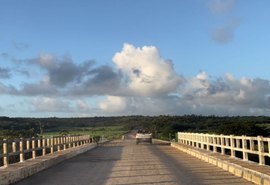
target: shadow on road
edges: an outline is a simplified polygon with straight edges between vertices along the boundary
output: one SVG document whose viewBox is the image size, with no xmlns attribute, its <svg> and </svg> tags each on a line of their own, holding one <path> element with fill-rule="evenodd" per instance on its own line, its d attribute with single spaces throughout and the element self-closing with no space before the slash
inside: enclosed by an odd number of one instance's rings
<svg viewBox="0 0 270 185">
<path fill-rule="evenodd" d="M 181 184 L 192 184 L 219 185 L 223 185 L 227 184 L 234 185 L 246 185 L 251 183 L 239 177 L 237 177 L 228 172 L 221 169 L 211 164 L 205 162 L 178 150 L 169 146 L 156 145 L 149 148 L 153 154 L 159 158 L 165 166 L 169 169 L 171 173 L 177 176 L 177 181 Z"/>
<path fill-rule="evenodd" d="M 115 142 L 108 143 L 93 150 L 87 152 L 71 159 L 65 161 L 53 167 L 32 176 L 16 184 L 17 185 L 30 185 L 34 184 L 43 185 L 98 185 L 105 184 L 113 169 L 115 161 L 121 160 L 121 156 L 123 147 L 118 141 L 113 141 Z"/>
</svg>

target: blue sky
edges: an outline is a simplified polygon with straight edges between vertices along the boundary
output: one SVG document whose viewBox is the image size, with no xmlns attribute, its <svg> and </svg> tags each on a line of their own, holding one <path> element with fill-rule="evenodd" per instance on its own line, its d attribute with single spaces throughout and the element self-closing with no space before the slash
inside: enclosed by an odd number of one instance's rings
<svg viewBox="0 0 270 185">
<path fill-rule="evenodd" d="M 269 1 L 221 0 L 159 1 L 153 0 L 141 1 L 121 0 L 103 1 L 85 0 L 79 1 L 49 0 L 45 1 L 27 0 L 23 1 L 7 0 L 2 0 L 0 10 L 0 115 L 5 116 L 41 117 L 54 116 L 62 117 L 79 116 L 100 116 L 142 114 L 147 115 L 172 114 L 235 115 L 270 115 L 270 75 L 269 71 L 270 25 Z"/>
</svg>

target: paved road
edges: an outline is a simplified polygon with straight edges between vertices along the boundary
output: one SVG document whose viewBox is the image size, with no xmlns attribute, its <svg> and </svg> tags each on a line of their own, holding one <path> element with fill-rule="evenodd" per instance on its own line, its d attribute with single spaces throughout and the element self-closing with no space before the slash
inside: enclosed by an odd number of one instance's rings
<svg viewBox="0 0 270 185">
<path fill-rule="evenodd" d="M 111 142 L 81 155 L 66 161 L 56 166 L 39 173 L 16 184 L 17 185 L 97 185 L 172 185 L 195 185 L 204 184 L 221 185 L 225 184 L 236 185 L 245 185 L 252 184 L 221 169 L 175 149 L 167 145 L 142 143 L 136 146 L 134 139 L 129 136 L 127 140 L 123 141 L 120 140 Z"/>
</svg>

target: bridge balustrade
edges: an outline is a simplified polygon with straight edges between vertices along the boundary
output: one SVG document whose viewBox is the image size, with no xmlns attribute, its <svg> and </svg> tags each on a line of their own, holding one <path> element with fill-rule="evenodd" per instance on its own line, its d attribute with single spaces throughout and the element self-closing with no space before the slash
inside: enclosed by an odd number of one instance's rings
<svg viewBox="0 0 270 185">
<path fill-rule="evenodd" d="M 242 154 L 241 158 L 245 161 L 249 161 L 256 156 L 258 157 L 258 163 L 261 165 L 265 165 L 265 158 L 270 156 L 270 138 L 260 136 L 254 137 L 247 136 L 243 135 L 242 136 L 226 135 L 220 135 L 208 134 L 196 133 L 178 132 L 178 142 L 187 145 L 215 152 L 219 152 L 222 154 L 228 154 L 232 157 L 237 157 L 236 152 Z"/>
<path fill-rule="evenodd" d="M 81 135 L 79 136 L 56 136 L 49 138 L 23 138 L 10 140 L 4 139 L 0 142 L 0 159 L 2 159 L 0 163 L 0 167 L 7 167 L 10 163 L 23 162 L 29 159 L 34 159 L 38 156 L 44 156 L 48 154 L 51 154 L 65 150 L 69 148 L 80 146 L 93 141 L 89 135 Z"/>
</svg>

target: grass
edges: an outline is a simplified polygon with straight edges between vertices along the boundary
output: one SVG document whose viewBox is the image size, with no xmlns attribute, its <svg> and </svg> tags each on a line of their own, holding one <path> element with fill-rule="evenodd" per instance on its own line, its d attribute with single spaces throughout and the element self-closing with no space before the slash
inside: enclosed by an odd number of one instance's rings
<svg viewBox="0 0 270 185">
<path fill-rule="evenodd" d="M 62 130 L 66 130 L 70 135 L 90 135 L 91 137 L 96 136 L 103 136 L 108 139 L 114 139 L 121 138 L 121 136 L 125 133 L 129 131 L 124 126 L 120 126 L 105 126 L 87 127 L 81 127 L 64 129 Z M 46 132 L 42 134 L 42 136 L 47 137 L 56 136 L 61 135 L 61 130 L 58 132 Z"/>
</svg>

